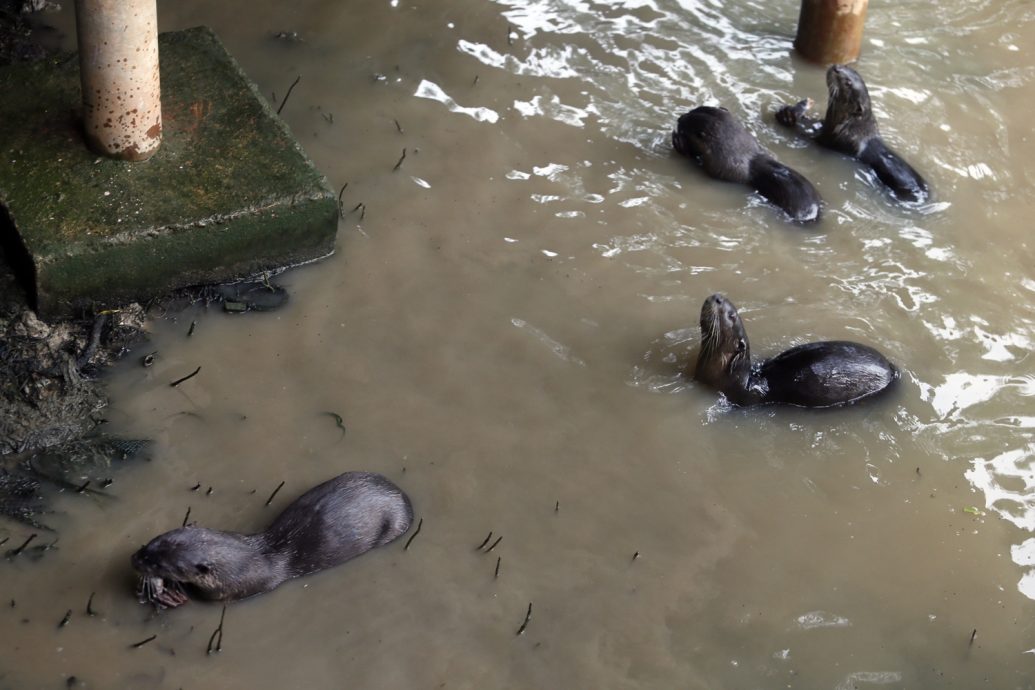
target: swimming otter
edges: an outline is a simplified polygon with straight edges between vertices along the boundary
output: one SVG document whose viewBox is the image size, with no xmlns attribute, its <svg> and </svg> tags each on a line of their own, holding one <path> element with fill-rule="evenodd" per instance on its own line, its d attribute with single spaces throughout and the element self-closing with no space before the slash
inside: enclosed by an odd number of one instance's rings
<svg viewBox="0 0 1035 690">
<path fill-rule="evenodd" d="M 833 65 L 828 70 L 826 76 L 829 93 L 828 107 L 823 122 L 805 115 L 812 104 L 808 98 L 792 106 L 783 106 L 776 113 L 776 120 L 786 126 L 795 127 L 822 145 L 854 157 L 872 167 L 878 178 L 900 201 L 925 202 L 930 194 L 927 182 L 903 159 L 885 144 L 880 136 L 865 83 L 856 71 L 844 65 Z"/>
<path fill-rule="evenodd" d="M 163 533 L 132 555 L 131 564 L 141 577 L 138 596 L 141 603 L 153 603 L 158 609 L 176 607 L 188 601 L 188 591 L 211 600 L 235 600 L 270 591 L 286 580 L 341 564 L 373 548 L 390 542 L 409 530 L 413 515 L 410 499 L 399 488 L 381 475 L 363 472 L 348 472 L 309 490 L 286 508 L 263 533 L 248 535 L 190 526 Z"/>
<path fill-rule="evenodd" d="M 722 180 L 748 184 L 768 200 L 789 215 L 792 220 L 803 223 L 817 221 L 820 215 L 821 199 L 813 185 L 802 175 L 779 162 L 767 151 L 761 147 L 751 133 L 727 109 L 707 106 L 700 106 L 682 115 L 672 136 L 673 147 L 680 153 L 689 157 L 699 157 L 704 169 L 710 176 Z"/>
<path fill-rule="evenodd" d="M 700 323 L 702 342 L 694 374 L 695 379 L 720 391 L 732 403 L 739 405 L 783 403 L 805 407 L 828 407 L 851 403 L 883 391 L 899 377 L 899 372 L 883 355 L 868 346 L 844 341 L 823 341 L 796 346 L 758 365 L 753 365 L 746 331 L 734 305 L 721 294 L 714 294 L 705 300 L 701 310 Z"/>
</svg>

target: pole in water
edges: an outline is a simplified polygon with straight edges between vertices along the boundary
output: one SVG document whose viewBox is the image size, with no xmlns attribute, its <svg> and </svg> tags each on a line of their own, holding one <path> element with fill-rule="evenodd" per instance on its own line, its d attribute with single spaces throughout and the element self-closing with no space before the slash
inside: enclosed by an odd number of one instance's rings
<svg viewBox="0 0 1035 690">
<path fill-rule="evenodd" d="M 794 47 L 801 56 L 812 62 L 825 65 L 836 63 L 841 64 L 855 61 L 859 56 L 868 0 L 802 0 L 798 26 Z"/>
<path fill-rule="evenodd" d="M 110 157 L 130 161 L 142 161 L 154 154 L 160 146 L 162 132 L 156 0 L 75 0 L 83 105 L 83 121 L 85 137 L 92 150 Z"/>
</svg>

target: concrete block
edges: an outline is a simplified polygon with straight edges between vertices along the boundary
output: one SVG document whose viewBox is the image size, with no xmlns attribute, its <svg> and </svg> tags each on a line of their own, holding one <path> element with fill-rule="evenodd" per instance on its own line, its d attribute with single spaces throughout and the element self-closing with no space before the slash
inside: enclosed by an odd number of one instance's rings
<svg viewBox="0 0 1035 690">
<path fill-rule="evenodd" d="M 208 28 L 197 28 L 159 36 L 164 134 L 161 150 L 146 162 L 132 163 L 99 157 L 86 147 L 79 118 L 81 107 L 78 60 L 75 55 L 0 70 L 0 240 L 39 314 L 51 318 L 146 299 L 180 287 L 233 280 L 327 256 L 333 251 L 338 211 L 334 194 L 277 115 Z"/>
</svg>

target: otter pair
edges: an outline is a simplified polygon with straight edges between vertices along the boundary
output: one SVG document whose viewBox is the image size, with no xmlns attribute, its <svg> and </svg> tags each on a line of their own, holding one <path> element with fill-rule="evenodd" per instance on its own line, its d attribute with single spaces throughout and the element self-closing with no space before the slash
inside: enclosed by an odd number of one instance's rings
<svg viewBox="0 0 1035 690">
<path fill-rule="evenodd" d="M 724 108 L 701 106 L 682 115 L 672 136 L 674 149 L 685 155 L 700 158 L 706 172 L 717 179 L 749 184 L 768 200 L 788 214 L 793 221 L 804 223 L 818 221 L 820 214 L 821 197 L 812 183 L 799 173 L 779 162 L 763 148 L 739 121 Z M 783 106 L 776 112 L 776 121 L 786 126 L 795 127 L 821 145 L 849 155 L 870 166 L 878 178 L 900 201 L 923 202 L 930 196 L 927 183 L 909 164 L 888 147 L 881 139 L 866 86 L 859 74 L 847 66 L 833 65 L 826 72 L 829 100 L 825 118 L 821 121 L 805 116 L 812 102 L 807 99 L 792 106 Z"/>
</svg>

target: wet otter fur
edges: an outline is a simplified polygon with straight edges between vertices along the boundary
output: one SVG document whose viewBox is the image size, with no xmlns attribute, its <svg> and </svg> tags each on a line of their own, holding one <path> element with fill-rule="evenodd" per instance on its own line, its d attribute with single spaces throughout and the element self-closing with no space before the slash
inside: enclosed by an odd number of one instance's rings
<svg viewBox="0 0 1035 690">
<path fill-rule="evenodd" d="M 698 157 L 706 173 L 717 179 L 749 185 L 769 201 L 784 211 L 793 220 L 800 223 L 815 222 L 820 218 L 821 199 L 815 188 L 804 176 L 776 160 L 732 114 L 724 108 L 700 106 L 682 115 L 672 136 L 672 143 L 676 151 L 689 157 Z"/>
<path fill-rule="evenodd" d="M 825 117 L 821 122 L 805 115 L 812 104 L 808 98 L 792 106 L 783 106 L 776 112 L 776 120 L 786 126 L 795 127 L 824 146 L 851 156 L 870 166 L 880 181 L 900 200 L 914 202 L 925 202 L 930 196 L 929 186 L 920 174 L 884 143 L 879 131 L 865 83 L 856 71 L 844 65 L 832 65 L 826 73 L 829 96 Z"/>
<path fill-rule="evenodd" d="M 312 573 L 341 564 L 373 548 L 389 543 L 407 531 L 412 523 L 413 512 L 409 497 L 382 475 L 363 472 L 348 472 L 314 487 L 292 503 L 261 533 L 248 535 L 190 526 L 170 531 L 156 537 L 131 556 L 132 565 L 141 577 L 139 596 L 141 603 L 152 603 L 158 608 L 176 607 L 188 601 L 188 592 L 209 600 L 237 600 L 270 591 L 288 579 Z"/>
<path fill-rule="evenodd" d="M 694 372 L 695 379 L 721 392 L 731 403 L 743 406 L 759 404 L 780 403 L 813 408 L 829 407 L 849 404 L 884 391 L 899 377 L 899 372 L 881 353 L 868 346 L 846 341 L 823 341 L 799 345 L 757 365 L 752 362 L 750 348 L 745 328 L 734 305 L 722 294 L 714 294 L 705 300 L 701 310 L 700 323 L 702 344 Z"/>
</svg>

